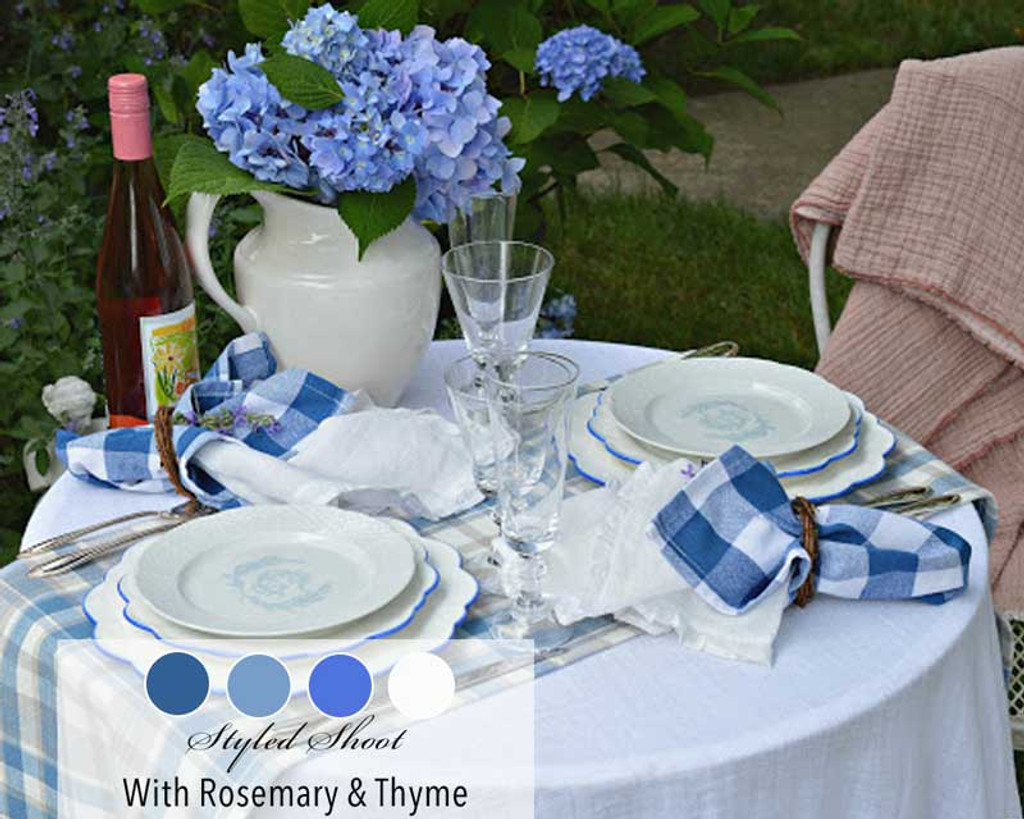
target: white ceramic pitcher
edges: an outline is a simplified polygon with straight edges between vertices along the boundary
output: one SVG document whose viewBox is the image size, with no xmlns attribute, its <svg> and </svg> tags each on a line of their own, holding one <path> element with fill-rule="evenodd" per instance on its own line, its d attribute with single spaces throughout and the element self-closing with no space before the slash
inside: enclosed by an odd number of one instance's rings
<svg viewBox="0 0 1024 819">
<path fill-rule="evenodd" d="M 237 302 L 231 298 L 217 279 L 208 254 L 209 225 L 219 196 L 193 193 L 187 209 L 187 243 L 198 280 L 214 301 L 234 318 L 245 332 L 261 330 L 268 335 L 281 367 L 302 367 L 350 390 L 366 389 L 378 405 L 393 406 L 412 376 L 434 333 L 440 298 L 440 247 L 429 231 L 410 217 L 397 229 L 373 243 L 359 262 L 357 240 L 334 209 L 269 192 L 254 192 L 265 213 L 263 224 L 249 232 L 239 243 L 233 256 Z"/>
</svg>

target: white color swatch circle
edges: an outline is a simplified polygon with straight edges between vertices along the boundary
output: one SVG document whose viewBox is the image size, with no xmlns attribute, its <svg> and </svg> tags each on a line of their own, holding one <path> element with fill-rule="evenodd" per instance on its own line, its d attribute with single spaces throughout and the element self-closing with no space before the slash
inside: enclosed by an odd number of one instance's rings
<svg viewBox="0 0 1024 819">
<path fill-rule="evenodd" d="M 426 652 L 415 652 L 405 656 L 395 664 L 388 677 L 388 693 L 393 706 L 406 717 L 419 720 L 436 717 L 447 709 L 453 700 L 455 689 L 454 674 L 446 661 L 434 654 Z"/>
</svg>

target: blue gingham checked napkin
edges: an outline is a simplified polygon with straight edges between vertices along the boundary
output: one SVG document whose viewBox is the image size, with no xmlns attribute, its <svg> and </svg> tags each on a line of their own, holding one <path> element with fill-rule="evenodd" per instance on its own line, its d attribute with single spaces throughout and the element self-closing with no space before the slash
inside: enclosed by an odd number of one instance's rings
<svg viewBox="0 0 1024 819">
<path fill-rule="evenodd" d="M 733 447 L 699 472 L 656 514 L 648 532 L 672 567 L 709 605 L 726 614 L 743 614 L 785 584 L 791 599 L 812 570 L 812 560 L 801 544 L 802 525 L 772 469 L 758 461 L 740 447 Z M 839 504 L 817 507 L 819 562 L 815 581 L 816 593 L 855 599 L 919 599 L 939 604 L 967 587 L 970 545 L 953 531 L 904 516 L 865 507 Z"/>
<path fill-rule="evenodd" d="M 193 458 L 209 442 L 232 440 L 272 457 L 288 457 L 302 440 L 315 431 L 324 419 L 349 412 L 357 402 L 356 396 L 307 371 L 295 369 L 277 371 L 277 362 L 263 333 L 249 333 L 230 342 L 201 381 L 188 387 L 175 410 L 193 424 L 174 426 L 174 440 L 184 482 L 204 503 L 221 507 L 238 504 L 236 497 L 205 472 L 190 465 Z M 101 485 L 146 492 L 174 491 L 160 464 L 151 426 L 117 429 L 81 437 L 66 432 L 58 435 L 58 453 L 72 475 Z M 213 416 L 218 421 L 216 430 L 194 424 L 201 418 Z"/>
</svg>

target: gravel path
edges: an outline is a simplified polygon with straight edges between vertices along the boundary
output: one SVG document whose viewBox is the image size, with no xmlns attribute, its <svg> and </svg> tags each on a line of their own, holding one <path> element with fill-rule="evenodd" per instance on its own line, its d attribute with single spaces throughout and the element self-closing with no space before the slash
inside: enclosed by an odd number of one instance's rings
<svg viewBox="0 0 1024 819">
<path fill-rule="evenodd" d="M 782 116 L 743 94 L 734 92 L 691 98 L 688 110 L 703 123 L 717 140 L 709 166 L 705 167 L 703 158 L 676 151 L 665 153 L 650 150 L 648 157 L 690 200 L 704 201 L 720 199 L 765 217 L 775 218 L 787 212 L 790 204 L 836 153 L 889 98 L 895 70 L 881 69 L 772 87 L 768 88 L 782 106 Z M 655 184 L 645 174 L 614 156 L 604 154 L 602 169 L 586 173 L 580 181 L 597 189 L 617 186 L 625 190 L 646 190 Z M 613 133 L 599 133 L 593 139 L 598 149 L 618 140 Z"/>
</svg>

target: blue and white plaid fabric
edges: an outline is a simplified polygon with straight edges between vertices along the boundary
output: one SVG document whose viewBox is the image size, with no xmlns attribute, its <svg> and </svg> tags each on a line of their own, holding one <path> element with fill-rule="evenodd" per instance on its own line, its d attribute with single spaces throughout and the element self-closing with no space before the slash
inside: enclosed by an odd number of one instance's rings
<svg viewBox="0 0 1024 819">
<path fill-rule="evenodd" d="M 209 442 L 230 440 L 275 457 L 287 458 L 299 442 L 316 429 L 324 419 L 347 412 L 356 404 L 354 395 L 305 370 L 291 369 L 279 372 L 267 339 L 262 333 L 251 333 L 231 341 L 205 376 L 185 392 L 175 409 L 193 424 L 174 426 L 174 440 L 185 485 L 207 504 L 222 507 L 238 504 L 236 497 L 190 462 L 195 454 Z M 58 436 L 58 454 L 73 476 L 102 485 L 143 492 L 167 492 L 173 489 L 161 466 L 151 426 L 115 429 L 81 437 L 64 432 Z M 216 431 L 198 424 L 202 419 L 221 419 Z"/>
<path fill-rule="evenodd" d="M 812 570 L 812 560 L 801 544 L 802 526 L 773 470 L 736 446 L 700 471 L 654 518 L 650 533 L 679 575 L 717 610 L 732 614 L 742 613 L 785 584 L 792 598 Z M 918 599 L 940 603 L 967 587 L 970 545 L 956 532 L 904 516 L 859 506 L 837 504 L 817 507 L 819 562 L 815 586 L 817 593 L 855 599 Z"/>
</svg>

